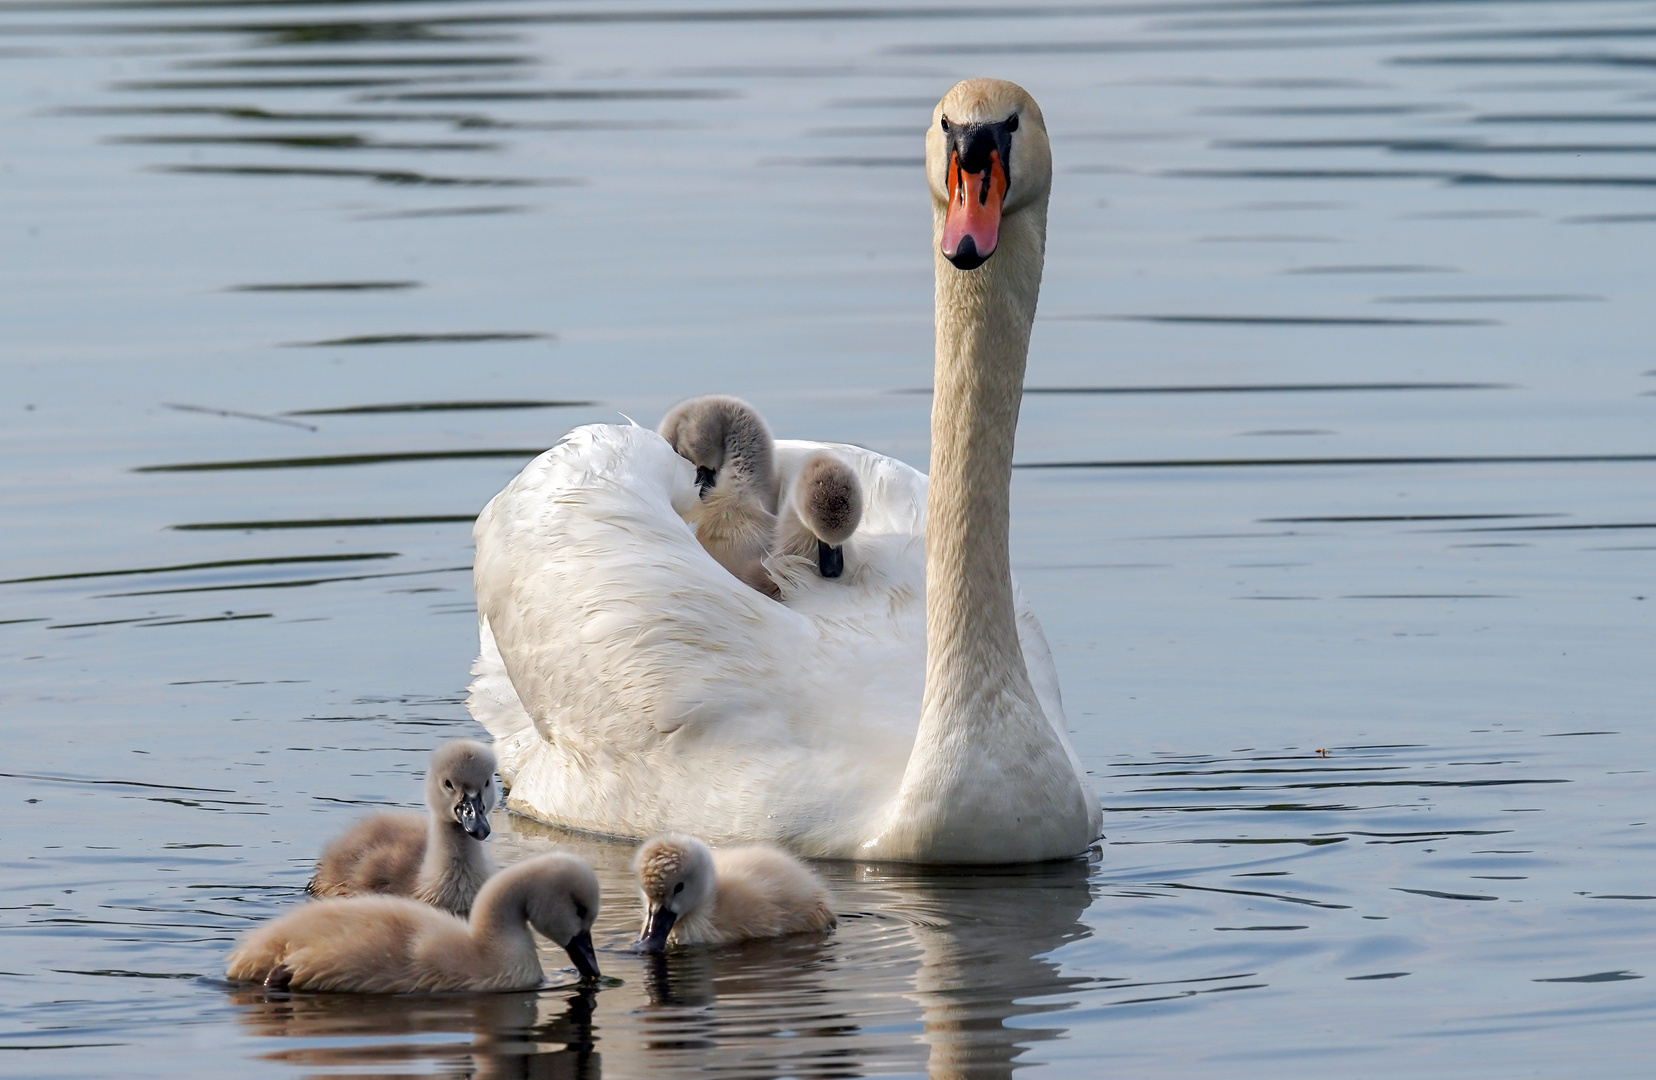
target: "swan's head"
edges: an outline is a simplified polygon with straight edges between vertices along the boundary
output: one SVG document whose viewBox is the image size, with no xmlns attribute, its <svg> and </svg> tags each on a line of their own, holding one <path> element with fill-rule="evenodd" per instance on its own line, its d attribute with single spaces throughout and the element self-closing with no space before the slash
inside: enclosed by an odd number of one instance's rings
<svg viewBox="0 0 1656 1080">
<path fill-rule="evenodd" d="M 486 839 L 490 833 L 488 816 L 499 800 L 495 783 L 496 757 L 489 747 L 476 741 L 463 739 L 446 742 L 434 752 L 426 781 L 426 802 L 438 816 L 455 822 L 476 840 Z"/>
<path fill-rule="evenodd" d="M 685 835 L 668 833 L 650 839 L 639 849 L 634 862 L 645 910 L 644 922 L 636 948 L 646 952 L 662 952 L 675 921 L 708 901 L 714 890 L 715 872 L 711 850 L 701 840 Z"/>
<path fill-rule="evenodd" d="M 525 915 L 532 928 L 564 949 L 583 979 L 596 979 L 600 974 L 591 935 L 591 928 L 599 912 L 600 890 L 598 879 L 588 864 L 574 855 L 561 852 L 535 857 L 504 872 L 525 876 Z"/>
<path fill-rule="evenodd" d="M 856 530 L 863 512 L 863 498 L 860 482 L 855 472 L 841 460 L 828 452 L 820 452 L 807 459 L 795 480 L 789 494 L 791 508 L 816 538 L 818 568 L 824 578 L 838 578 L 844 566 L 843 545 Z"/>
<path fill-rule="evenodd" d="M 973 270 L 984 263 L 997 248 L 1002 220 L 1045 201 L 1050 190 L 1052 168 L 1048 138 L 1039 106 L 1020 86 L 1003 80 L 973 79 L 958 83 L 938 102 L 927 135 L 927 171 L 935 208 L 942 220 L 940 251 L 958 270 Z"/>
<path fill-rule="evenodd" d="M 676 452 L 696 466 L 696 481 L 700 497 L 705 500 L 712 494 L 758 497 L 767 510 L 774 510 L 773 479 L 774 444 L 768 428 L 755 409 L 736 397 L 709 395 L 681 402 L 664 417 L 658 430 Z"/>
</svg>

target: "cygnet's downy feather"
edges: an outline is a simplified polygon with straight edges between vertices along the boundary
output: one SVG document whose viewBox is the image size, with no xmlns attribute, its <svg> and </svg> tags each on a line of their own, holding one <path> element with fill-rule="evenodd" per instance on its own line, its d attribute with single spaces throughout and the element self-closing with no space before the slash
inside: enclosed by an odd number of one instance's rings
<svg viewBox="0 0 1656 1080">
<path fill-rule="evenodd" d="M 527 990 L 539 987 L 544 979 L 531 927 L 565 949 L 584 980 L 599 976 L 590 931 L 599 909 L 600 893 L 597 877 L 585 862 L 568 853 L 555 853 L 520 862 L 490 879 L 478 894 L 470 922 L 416 901 L 398 897 L 372 896 L 325 900 L 304 906 L 247 933 L 227 960 L 227 977 L 233 981 L 262 983 L 271 989 L 331 992 L 412 993 Z"/>
<path fill-rule="evenodd" d="M 855 471 L 831 452 L 825 450 L 811 453 L 787 480 L 780 507 L 772 549 L 773 565 L 785 574 L 802 560 L 823 578 L 840 578 L 845 566 L 844 545 L 859 525 L 863 512 L 863 489 Z"/>
<path fill-rule="evenodd" d="M 814 873 L 795 857 L 769 845 L 752 845 L 714 850 L 692 836 L 668 833 L 652 838 L 640 847 L 634 864 L 646 912 L 638 947 L 646 952 L 660 952 L 668 943 L 720 945 L 745 940 L 831 930 L 837 925 L 826 888 Z"/>
<path fill-rule="evenodd" d="M 489 835 L 488 815 L 498 801 L 494 777 L 497 759 L 490 747 L 472 740 L 453 740 L 439 747 L 433 754 L 425 785 L 429 814 L 389 813 L 375 815 L 358 822 L 325 848 L 306 891 L 320 897 L 347 897 L 377 894 L 412 898 L 463 917 L 470 911 L 475 895 L 496 868 L 482 841 Z"/>
<path fill-rule="evenodd" d="M 687 516 L 704 548 L 735 577 L 768 596 L 779 595 L 763 566 L 775 529 L 777 501 L 772 437 L 762 418 L 748 403 L 733 397 L 709 395 L 682 402 L 665 415 L 658 430 L 674 450 L 696 467 L 697 500 Z"/>
</svg>

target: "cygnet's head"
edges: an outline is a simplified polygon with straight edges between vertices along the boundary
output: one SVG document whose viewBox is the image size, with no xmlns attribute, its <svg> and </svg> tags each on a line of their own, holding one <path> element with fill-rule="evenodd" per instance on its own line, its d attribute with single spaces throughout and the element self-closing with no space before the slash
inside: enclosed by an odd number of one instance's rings
<svg viewBox="0 0 1656 1080">
<path fill-rule="evenodd" d="M 791 508 L 816 538 L 818 568 L 824 578 L 838 578 L 843 571 L 844 563 L 843 546 L 859 525 L 863 511 L 863 499 L 860 481 L 854 471 L 840 459 L 827 452 L 820 452 L 807 459 L 796 478 L 789 494 Z"/>
<path fill-rule="evenodd" d="M 587 863 L 572 854 L 557 852 L 528 860 L 504 872 L 529 878 L 525 913 L 532 928 L 565 950 L 583 979 L 596 979 L 600 974 L 590 931 L 600 908 L 600 887 L 596 875 Z"/>
<path fill-rule="evenodd" d="M 715 872 L 711 850 L 701 840 L 682 834 L 667 833 L 651 838 L 641 846 L 634 861 L 645 911 L 643 926 L 636 947 L 643 952 L 660 952 L 664 950 L 668 935 L 677 920 L 706 902 L 714 894 Z"/>
<path fill-rule="evenodd" d="M 767 511 L 775 512 L 773 448 L 771 433 L 757 411 L 739 398 L 709 394 L 680 403 L 665 416 L 657 430 L 678 453 L 696 466 L 696 481 L 702 500 L 714 491 L 758 498 Z"/>
<path fill-rule="evenodd" d="M 970 272 L 985 263 L 996 251 L 1002 220 L 1033 206 L 1043 206 L 1050 192 L 1052 167 L 1049 141 L 1040 109 L 1027 92 L 1015 84 L 1000 80 L 970 79 L 953 86 L 936 107 L 927 136 L 927 172 L 937 218 L 939 251 L 957 269 Z"/>
<path fill-rule="evenodd" d="M 476 840 L 485 840 L 490 834 L 488 815 L 498 802 L 495 780 L 496 758 L 491 748 L 479 742 L 463 739 L 446 742 L 434 752 L 426 782 L 426 800 L 432 810 L 445 820 L 451 819 Z"/>
</svg>

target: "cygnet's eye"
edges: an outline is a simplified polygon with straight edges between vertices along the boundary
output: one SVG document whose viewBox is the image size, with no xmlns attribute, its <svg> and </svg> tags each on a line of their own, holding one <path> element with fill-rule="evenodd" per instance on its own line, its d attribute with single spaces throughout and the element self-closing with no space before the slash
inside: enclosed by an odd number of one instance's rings
<svg viewBox="0 0 1656 1080">
<path fill-rule="evenodd" d="M 951 129 L 950 122 L 946 116 L 941 118 L 940 123 L 941 130 L 948 133 Z"/>
<path fill-rule="evenodd" d="M 579 920 L 584 923 L 588 917 L 588 908 L 578 900 L 574 902 L 574 909 Z"/>
<path fill-rule="evenodd" d="M 1008 132 L 1014 132 L 1018 130 L 1019 122 L 1019 114 L 1013 113 L 1006 122 L 1006 128 Z"/>
<path fill-rule="evenodd" d="M 676 895 L 682 893 L 685 884 L 681 881 L 674 886 L 673 895 Z"/>
<path fill-rule="evenodd" d="M 443 781 L 443 785 L 446 790 L 453 790 L 453 785 L 451 781 L 446 779 Z"/>
</svg>

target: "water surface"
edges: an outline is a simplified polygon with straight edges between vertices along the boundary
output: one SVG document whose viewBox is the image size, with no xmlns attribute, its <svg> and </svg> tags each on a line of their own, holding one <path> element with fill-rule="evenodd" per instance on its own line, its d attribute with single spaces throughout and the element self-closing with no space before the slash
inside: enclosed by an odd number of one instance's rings
<svg viewBox="0 0 1656 1080">
<path fill-rule="evenodd" d="M 0 1069 L 27 1076 L 650 1076 L 1363 1075 L 1644 1075 L 1656 1003 L 1649 661 L 1656 596 L 1656 371 L 1647 318 L 1656 189 L 1656 9 L 1639 2 L 819 6 L 662 0 L 10 0 L 0 4 L 0 534 L 4 877 L 0 879 Z M 1033 345 L 1014 484 L 1013 561 L 1054 645 L 1078 748 L 1105 805 L 1105 839 L 1086 862 L 976 875 L 825 864 L 842 924 L 833 938 L 681 953 L 654 967 L 623 951 L 637 925 L 624 874 L 630 850 L 497 814 L 502 857 L 573 845 L 605 878 L 600 989 L 581 991 L 563 971 L 545 993 L 408 1002 L 267 996 L 216 981 L 235 935 L 296 903 L 319 844 L 361 812 L 413 803 L 433 743 L 479 732 L 461 705 L 475 641 L 469 520 L 524 462 L 578 423 L 657 419 L 679 397 L 714 391 L 748 396 L 782 436 L 856 441 L 923 467 L 928 448 L 932 268 L 920 138 L 932 104 L 956 78 L 987 73 L 1023 82 L 1043 103 L 1057 158 L 1046 283 Z"/>
</svg>

